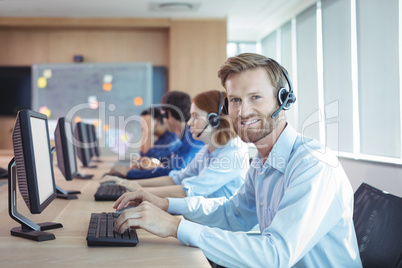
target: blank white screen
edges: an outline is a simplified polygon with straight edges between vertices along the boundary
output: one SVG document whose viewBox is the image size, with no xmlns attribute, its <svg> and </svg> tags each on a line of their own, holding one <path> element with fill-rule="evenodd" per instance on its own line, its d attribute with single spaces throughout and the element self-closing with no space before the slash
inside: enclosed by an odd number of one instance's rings
<svg viewBox="0 0 402 268">
<path fill-rule="evenodd" d="M 36 175 L 37 179 L 40 205 L 53 194 L 53 187 L 52 164 L 49 152 L 50 150 L 48 141 L 46 120 L 41 119 L 32 117 L 30 118 L 31 126 L 33 147 L 35 162 Z"/>
</svg>

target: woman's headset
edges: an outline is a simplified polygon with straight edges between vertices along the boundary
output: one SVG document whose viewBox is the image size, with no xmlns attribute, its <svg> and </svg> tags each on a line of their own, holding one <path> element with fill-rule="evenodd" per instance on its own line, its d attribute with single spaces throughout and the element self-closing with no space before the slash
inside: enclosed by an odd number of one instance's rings
<svg viewBox="0 0 402 268">
<path fill-rule="evenodd" d="M 201 135 L 210 124 L 212 128 L 217 128 L 220 124 L 221 113 L 223 109 L 222 106 L 222 99 L 223 99 L 221 90 L 220 92 L 219 90 L 220 97 L 218 113 L 210 113 L 207 115 L 207 119 L 208 121 L 206 125 L 203 129 L 197 136 L 198 137 L 202 136 Z"/>
</svg>

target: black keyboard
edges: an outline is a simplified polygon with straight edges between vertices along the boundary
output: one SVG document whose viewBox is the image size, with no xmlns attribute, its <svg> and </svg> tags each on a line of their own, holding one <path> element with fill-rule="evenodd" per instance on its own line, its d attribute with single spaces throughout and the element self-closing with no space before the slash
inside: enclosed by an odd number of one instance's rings
<svg viewBox="0 0 402 268">
<path fill-rule="evenodd" d="M 114 232 L 114 224 L 120 213 L 93 213 L 92 212 L 87 235 L 87 246 L 113 246 L 132 247 L 137 245 L 138 241 L 136 230 L 131 228 L 127 230 L 122 234 Z"/>
<path fill-rule="evenodd" d="M 94 196 L 96 201 L 115 201 L 122 195 L 126 192 L 126 188 L 122 186 L 114 184 L 100 184 Z"/>
</svg>

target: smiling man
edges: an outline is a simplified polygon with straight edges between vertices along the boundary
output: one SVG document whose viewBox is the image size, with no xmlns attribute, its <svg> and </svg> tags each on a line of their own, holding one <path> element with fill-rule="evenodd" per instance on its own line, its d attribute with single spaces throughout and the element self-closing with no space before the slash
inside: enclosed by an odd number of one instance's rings
<svg viewBox="0 0 402 268">
<path fill-rule="evenodd" d="M 286 121 L 285 111 L 295 100 L 286 70 L 275 61 L 258 54 L 246 53 L 228 59 L 217 74 L 227 91 L 227 109 L 236 131 L 243 141 L 254 143 L 258 151 L 258 155 L 254 160 L 247 174 L 245 182 L 232 198 L 207 199 L 199 197 L 161 199 L 141 190 L 137 195 L 114 204 L 119 210 L 128 204 L 140 205 L 132 209 L 125 211 L 116 223 L 115 229 L 120 232 L 129 227 L 138 226 L 163 237 L 170 236 L 177 237 L 182 244 L 200 247 L 208 258 L 219 265 L 233 267 L 362 267 L 353 222 L 353 193 L 350 183 L 339 162 L 332 160 L 337 157 L 330 153 L 320 154 L 314 153 L 328 150 L 315 140 L 299 135 Z M 245 233 L 258 223 L 262 234 L 258 236 L 249 236 Z M 182 214 L 185 219 L 174 218 L 162 210 L 175 214 Z"/>
</svg>

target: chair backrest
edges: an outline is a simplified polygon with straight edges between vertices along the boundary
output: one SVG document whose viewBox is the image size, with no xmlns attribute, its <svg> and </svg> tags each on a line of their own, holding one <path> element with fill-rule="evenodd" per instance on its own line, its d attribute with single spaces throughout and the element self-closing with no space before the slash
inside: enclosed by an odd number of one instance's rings
<svg viewBox="0 0 402 268">
<path fill-rule="evenodd" d="M 402 198 L 398 197 L 375 188 L 365 183 L 363 183 L 357 190 L 354 195 L 354 213 L 353 217 L 359 249 L 363 267 L 402 267 Z"/>
</svg>

